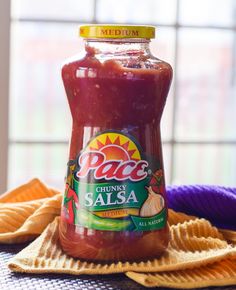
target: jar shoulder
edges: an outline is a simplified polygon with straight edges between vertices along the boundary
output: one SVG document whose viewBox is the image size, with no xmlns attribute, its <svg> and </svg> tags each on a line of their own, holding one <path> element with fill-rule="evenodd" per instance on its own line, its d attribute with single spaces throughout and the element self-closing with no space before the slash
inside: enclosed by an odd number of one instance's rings
<svg viewBox="0 0 236 290">
<path fill-rule="evenodd" d="M 170 64 L 150 54 L 146 55 L 142 54 L 126 55 L 102 55 L 104 54 L 91 55 L 84 53 L 79 54 L 71 58 L 66 60 L 62 68 L 62 74 L 64 75 L 72 73 L 79 69 L 89 69 L 113 72 L 119 72 L 130 71 L 136 73 L 140 72 L 145 73 L 149 73 L 168 74 L 171 79 L 172 77 L 173 71 Z"/>
</svg>

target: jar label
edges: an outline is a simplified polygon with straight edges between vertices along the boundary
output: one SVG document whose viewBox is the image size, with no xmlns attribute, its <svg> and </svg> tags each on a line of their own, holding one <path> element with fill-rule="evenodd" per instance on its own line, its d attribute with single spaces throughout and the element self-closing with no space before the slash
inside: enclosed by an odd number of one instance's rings
<svg viewBox="0 0 236 290">
<path fill-rule="evenodd" d="M 131 136 L 122 132 L 114 131 L 107 131 L 99 134 L 90 140 L 76 160 L 70 160 L 68 166 L 68 172 L 66 182 L 66 188 L 63 201 L 62 213 L 62 217 L 66 222 L 84 227 L 98 230 L 119 231 L 147 231 L 161 229 L 166 225 L 167 210 L 165 204 L 165 191 L 163 171 L 159 164 L 151 159 L 144 156 L 141 148 L 137 141 Z"/>
</svg>

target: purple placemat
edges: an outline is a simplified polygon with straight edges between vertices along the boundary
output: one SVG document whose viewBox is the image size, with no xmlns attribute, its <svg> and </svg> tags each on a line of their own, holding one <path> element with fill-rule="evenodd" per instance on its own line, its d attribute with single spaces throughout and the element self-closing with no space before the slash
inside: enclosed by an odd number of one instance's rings
<svg viewBox="0 0 236 290">
<path fill-rule="evenodd" d="M 236 188 L 226 187 L 221 186 L 199 185 L 184 185 L 182 186 L 172 186 L 167 188 L 168 206 L 176 211 L 184 212 L 184 213 L 201 217 L 208 219 L 213 224 L 218 227 L 228 229 L 236 230 Z"/>
</svg>

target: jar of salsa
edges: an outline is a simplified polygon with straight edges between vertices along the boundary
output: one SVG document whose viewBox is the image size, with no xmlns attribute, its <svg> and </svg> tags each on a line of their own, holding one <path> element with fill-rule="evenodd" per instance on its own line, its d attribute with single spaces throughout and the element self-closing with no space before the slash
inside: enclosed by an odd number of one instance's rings
<svg viewBox="0 0 236 290">
<path fill-rule="evenodd" d="M 62 68 L 62 76 L 73 120 L 73 124 L 65 192 L 63 200 L 59 232 L 61 246 L 65 252 L 71 256 L 88 261 L 110 262 L 117 261 L 138 261 L 156 258 L 161 255 L 168 246 L 169 238 L 169 231 L 167 223 L 167 211 L 160 128 L 160 121 L 172 78 L 172 69 L 169 64 L 153 56 L 149 48 L 150 40 L 155 34 L 155 28 L 151 26 L 84 25 L 80 27 L 80 36 L 84 37 L 85 47 L 85 53 L 68 60 Z"/>
</svg>

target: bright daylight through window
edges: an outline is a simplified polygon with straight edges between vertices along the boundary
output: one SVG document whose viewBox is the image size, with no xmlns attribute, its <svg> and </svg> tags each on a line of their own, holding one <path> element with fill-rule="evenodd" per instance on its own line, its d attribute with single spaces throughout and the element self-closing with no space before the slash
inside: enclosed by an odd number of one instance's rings
<svg viewBox="0 0 236 290">
<path fill-rule="evenodd" d="M 11 52 L 9 120 L 9 143 L 8 184 L 9 188 L 19 185 L 35 176 L 40 178 L 46 183 L 62 189 L 68 155 L 68 142 L 71 129 L 71 118 L 59 71 L 63 60 L 79 51 L 82 47 L 82 40 L 77 37 L 78 25 L 84 23 L 112 23 L 149 24 L 157 26 L 156 39 L 151 47 L 154 53 L 171 64 L 175 73 L 175 78 L 170 92 L 162 121 L 162 133 L 164 160 L 167 184 L 188 183 L 210 183 L 235 185 L 236 173 L 236 132 L 234 124 L 236 123 L 236 32 L 236 3 L 232 0 L 221 0 L 216 7 L 213 0 L 147 0 L 143 8 L 143 1 L 127 0 L 114 1 L 104 0 L 50 0 L 13 0 L 11 10 Z M 210 15 L 205 12 L 214 8 L 215 12 Z M 127 9 L 123 10 L 123 4 Z"/>
</svg>

